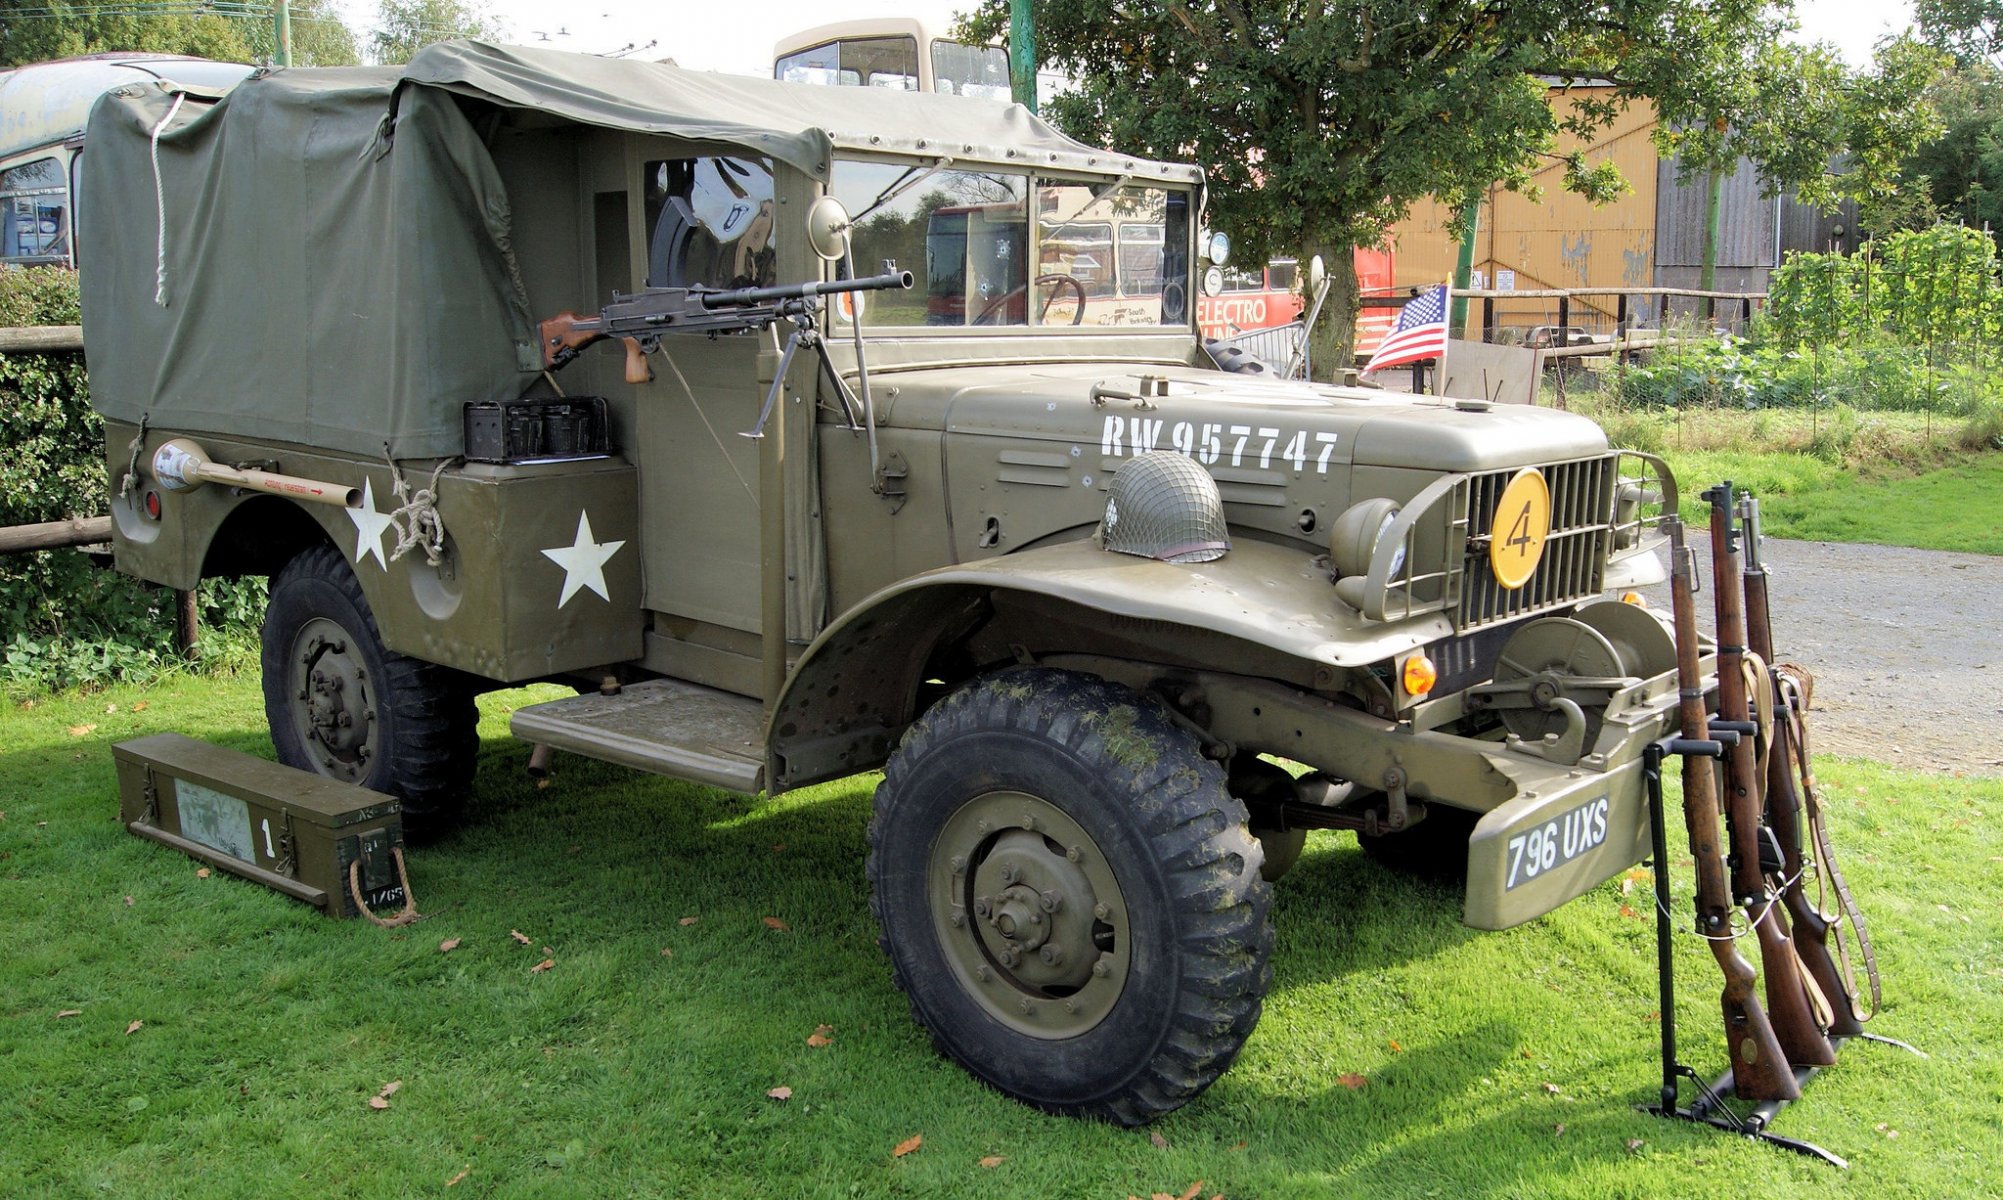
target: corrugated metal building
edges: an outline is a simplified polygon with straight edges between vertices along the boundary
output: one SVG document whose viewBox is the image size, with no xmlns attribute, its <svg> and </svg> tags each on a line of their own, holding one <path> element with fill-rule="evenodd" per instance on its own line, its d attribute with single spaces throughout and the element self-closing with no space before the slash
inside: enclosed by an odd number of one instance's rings
<svg viewBox="0 0 2003 1200">
<path fill-rule="evenodd" d="M 1613 161 L 1632 189 L 1615 202 L 1600 207 L 1563 188 L 1563 158 L 1555 157 L 1532 177 L 1544 192 L 1540 199 L 1493 187 L 1481 208 L 1473 266 L 1482 286 L 1519 290 L 1570 288 L 1696 287 L 1700 275 L 1705 183 L 1701 176 L 1679 185 L 1675 162 L 1659 159 L 1651 136 L 1658 121 L 1651 105 L 1631 105 L 1590 144 L 1562 134 L 1554 150 L 1560 157 L 1582 147 L 1588 166 Z M 1839 241 L 1846 249 L 1854 246 L 1854 211 L 1827 216 L 1790 198 L 1762 199 L 1757 174 L 1743 161 L 1722 188 L 1717 291 L 1762 291 L 1778 258 L 1791 250 L 1826 250 Z M 1448 229 L 1453 213 L 1435 201 L 1425 200 L 1392 229 L 1398 287 L 1425 286 L 1451 277 L 1459 247 Z M 1524 329 L 1557 321 L 1556 300 L 1497 300 L 1494 319 L 1497 327 Z M 1590 331 L 1612 331 L 1617 298 L 1607 295 L 1573 299 L 1569 322 Z M 1592 86 L 1551 89 L 1551 103 L 1570 106 L 1585 98 L 1604 98 L 1612 89 Z M 1660 320 L 1660 305 L 1638 299 L 1630 305 L 1631 319 L 1648 324 Z M 1481 320 L 1476 307 L 1469 321 Z"/>
</svg>

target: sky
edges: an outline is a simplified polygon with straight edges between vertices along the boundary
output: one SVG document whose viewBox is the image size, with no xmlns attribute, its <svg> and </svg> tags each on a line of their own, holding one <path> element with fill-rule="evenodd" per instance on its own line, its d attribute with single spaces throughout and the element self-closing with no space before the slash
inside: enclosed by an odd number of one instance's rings
<svg viewBox="0 0 2003 1200">
<path fill-rule="evenodd" d="M 506 26 L 510 41 L 601 54 L 635 45 L 637 56 L 653 59 L 672 57 L 683 67 L 769 76 L 773 46 L 779 37 L 823 24 L 889 14 L 915 16 L 944 30 L 958 11 L 973 7 L 976 0 L 754 0 L 742 8 L 715 0 L 575 0 L 560 4 L 542 0 L 488 0 L 487 7 Z M 1834 42 L 1853 65 L 1868 63 L 1873 42 L 1904 27 L 1910 18 L 1910 0 L 1796 0 L 1804 38 Z M 377 6 L 373 0 L 335 0 L 345 19 L 358 28 L 369 25 Z"/>
</svg>

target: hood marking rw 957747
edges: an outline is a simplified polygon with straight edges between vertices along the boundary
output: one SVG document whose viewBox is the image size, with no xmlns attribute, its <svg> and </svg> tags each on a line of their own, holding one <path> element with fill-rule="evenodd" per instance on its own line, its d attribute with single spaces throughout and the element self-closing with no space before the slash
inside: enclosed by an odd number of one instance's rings
<svg viewBox="0 0 2003 1200">
<path fill-rule="evenodd" d="M 1102 429 L 1101 452 L 1104 457 L 1119 457 L 1169 449 L 1210 466 L 1228 456 L 1231 467 L 1244 466 L 1248 458 L 1256 457 L 1258 468 L 1269 469 L 1276 456 L 1297 471 L 1305 471 L 1312 456 L 1316 473 L 1325 475 L 1339 436 L 1334 432 L 1293 429 L 1214 422 L 1168 421 L 1163 418 L 1107 414 Z M 1161 445 L 1165 431 L 1169 445 Z"/>
</svg>

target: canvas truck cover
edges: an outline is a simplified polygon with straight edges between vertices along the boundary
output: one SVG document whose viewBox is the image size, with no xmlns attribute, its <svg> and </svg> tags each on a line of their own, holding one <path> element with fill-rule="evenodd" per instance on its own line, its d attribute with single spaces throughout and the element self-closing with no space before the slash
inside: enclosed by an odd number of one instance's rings
<svg viewBox="0 0 2003 1200">
<path fill-rule="evenodd" d="M 507 188 L 461 99 L 534 112 L 577 124 L 681 137 L 724 153 L 759 153 L 824 178 L 834 149 L 893 151 L 1047 169 L 1115 170 L 1140 178 L 1199 182 L 1196 168 L 1138 160 L 1073 142 L 1017 105 L 861 88 L 822 88 L 575 54 L 459 41 L 425 48 L 403 68 L 290 69 L 258 73 L 217 103 L 156 82 L 110 91 L 92 111 L 80 220 L 83 321 L 95 404 L 107 418 L 203 432 L 238 432 L 358 454 L 419 458 L 460 454 L 463 404 L 515 398 L 541 369 L 532 315 L 511 248 L 514 232 Z"/>
</svg>

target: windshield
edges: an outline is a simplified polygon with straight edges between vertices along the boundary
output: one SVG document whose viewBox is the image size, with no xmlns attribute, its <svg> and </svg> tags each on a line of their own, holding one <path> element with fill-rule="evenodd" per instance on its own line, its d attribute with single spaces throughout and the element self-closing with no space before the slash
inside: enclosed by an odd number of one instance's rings
<svg viewBox="0 0 2003 1200">
<path fill-rule="evenodd" d="M 910 292 L 876 292 L 863 301 L 864 326 L 970 327 L 975 326 L 1187 326 L 1190 192 L 1160 186 L 1047 180 L 1003 171 L 929 170 L 904 164 L 836 161 L 829 190 L 856 218 L 852 239 L 857 272 L 874 275 L 889 258 L 918 277 Z"/>
</svg>

